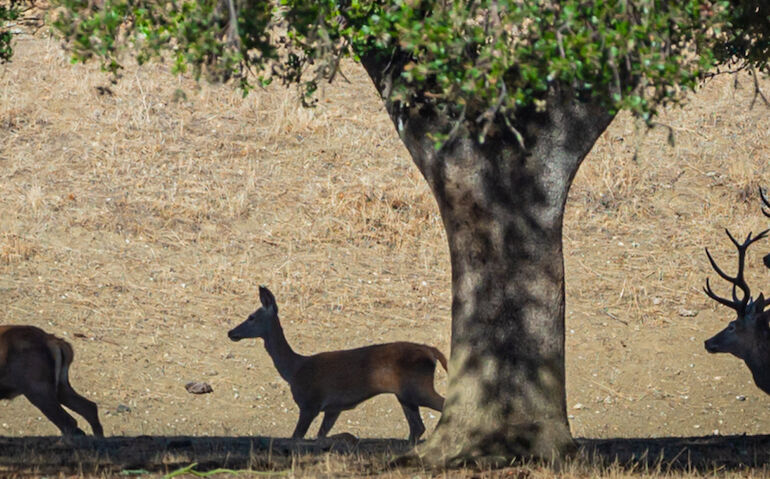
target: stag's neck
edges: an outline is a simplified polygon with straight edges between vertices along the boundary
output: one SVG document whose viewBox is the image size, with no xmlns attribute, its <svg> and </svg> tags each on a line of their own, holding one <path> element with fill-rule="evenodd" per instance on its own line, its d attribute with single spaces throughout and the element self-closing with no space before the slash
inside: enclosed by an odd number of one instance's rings
<svg viewBox="0 0 770 479">
<path fill-rule="evenodd" d="M 276 322 L 274 326 L 269 332 L 264 342 L 266 351 L 272 359 L 277 370 L 283 379 L 290 382 L 299 365 L 302 356 L 294 352 L 287 341 L 280 323 Z"/>
<path fill-rule="evenodd" d="M 751 372 L 756 385 L 763 391 L 768 394 L 770 394 L 770 343 L 763 342 L 757 350 L 752 352 L 750 356 L 745 359 L 745 361 Z"/>
</svg>

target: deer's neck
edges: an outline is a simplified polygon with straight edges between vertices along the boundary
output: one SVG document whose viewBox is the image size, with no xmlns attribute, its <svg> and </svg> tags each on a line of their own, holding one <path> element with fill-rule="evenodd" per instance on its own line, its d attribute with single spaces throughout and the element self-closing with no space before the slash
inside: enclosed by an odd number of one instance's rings
<svg viewBox="0 0 770 479">
<path fill-rule="evenodd" d="M 290 383 L 302 356 L 295 353 L 287 341 L 280 323 L 277 320 L 274 327 L 270 329 L 264 342 L 266 351 L 272 359 L 277 370 L 283 379 Z"/>
<path fill-rule="evenodd" d="M 745 361 L 751 372 L 756 385 L 762 390 L 768 394 L 770 394 L 770 344 L 763 342 L 759 346 L 750 356 L 745 359 Z"/>
</svg>

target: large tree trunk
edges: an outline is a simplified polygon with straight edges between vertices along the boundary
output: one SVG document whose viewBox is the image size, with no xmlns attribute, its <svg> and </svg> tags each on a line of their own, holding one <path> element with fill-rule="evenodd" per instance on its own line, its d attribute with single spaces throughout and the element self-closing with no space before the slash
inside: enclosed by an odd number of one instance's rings
<svg viewBox="0 0 770 479">
<path fill-rule="evenodd" d="M 577 101 L 572 93 L 551 92 L 545 112 L 520 111 L 516 120 L 524 139 L 524 150 L 501 118 L 490 131 L 483 144 L 462 122 L 451 139 L 438 152 L 429 134 L 450 129 L 453 121 L 428 102 L 408 107 L 386 100 L 386 105 L 399 134 L 436 197 L 448 237 L 452 271 L 452 333 L 448 391 L 443 413 L 435 432 L 416 451 L 427 463 L 446 464 L 469 460 L 491 460 L 499 462 L 521 457 L 558 458 L 574 448 L 566 413 L 564 354 L 564 276 L 562 242 L 562 221 L 568 190 L 580 163 L 612 119 L 612 115 L 597 105 Z M 379 64 L 365 60 L 364 65 L 381 91 L 386 88 Z"/>
</svg>

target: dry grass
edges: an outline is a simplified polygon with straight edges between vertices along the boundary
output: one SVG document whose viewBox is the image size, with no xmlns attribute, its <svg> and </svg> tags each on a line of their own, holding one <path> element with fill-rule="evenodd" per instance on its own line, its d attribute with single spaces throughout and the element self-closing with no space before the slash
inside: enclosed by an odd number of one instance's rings
<svg viewBox="0 0 770 479">
<path fill-rule="evenodd" d="M 264 437 L 174 437 L 164 436 L 114 437 L 98 440 L 87 438 L 66 442 L 57 437 L 0 438 L 0 475 L 11 477 L 29 475 L 125 476 L 133 475 L 174 477 L 180 475 L 191 477 L 201 472 L 218 477 L 229 477 L 234 474 L 257 475 L 276 477 L 393 477 L 534 478 L 547 477 L 570 478 L 595 477 L 625 478 L 636 477 L 766 477 L 770 450 L 770 436 L 741 436 L 679 439 L 671 438 L 620 440 L 581 440 L 582 448 L 578 454 L 558 464 L 524 461 L 492 467 L 477 462 L 446 470 L 426 469 L 414 456 L 404 456 L 410 451 L 406 440 L 351 439 L 348 435 L 344 438 L 299 441 Z"/>
<path fill-rule="evenodd" d="M 108 435 L 289 435 L 298 414 L 287 389 L 259 345 L 229 342 L 224 334 L 255 307 L 257 284 L 267 284 L 276 294 L 290 342 L 302 353 L 403 339 L 427 342 L 448 353 L 451 303 L 447 244 L 432 194 L 407 155 L 366 76 L 354 65 L 345 66 L 349 82 L 328 86 L 317 109 L 300 109 L 292 92 L 273 87 L 244 98 L 231 88 L 202 85 L 170 76 L 162 65 L 128 70 L 120 83 L 111 87 L 96 66 L 71 66 L 54 39 L 20 37 L 14 63 L 0 67 L 0 302 L 4 307 L 3 323 L 34 324 L 70 339 L 77 352 L 72 374 L 76 388 L 99 403 Z M 571 192 L 565 229 L 567 280 L 568 402 L 573 434 L 582 437 L 634 437 L 755 433 L 770 431 L 769 398 L 754 387 L 747 369 L 734 358 L 707 356 L 701 344 L 730 316 L 699 291 L 710 270 L 702 248 L 708 245 L 728 271 L 734 269 L 734 254 L 721 230 L 725 225 L 741 236 L 768 226 L 758 209 L 757 186 L 770 186 L 770 119 L 764 106 L 749 110 L 751 85 L 735 90 L 730 79 L 715 79 L 685 108 L 664 112 L 659 121 L 675 131 L 676 146 L 667 145 L 668 129 L 640 130 L 628 116 L 619 116 L 589 155 Z M 369 437 L 406 437 L 406 425 L 396 401 L 382 396 L 342 416 L 334 431 Z M 55 428 L 23 400 L 0 404 L 0 435 L 56 434 Z M 752 252 L 748 276 L 757 291 L 769 284 L 770 276 L 757 259 L 770 248 L 770 242 Z M 182 386 L 189 380 L 210 381 L 215 393 L 201 397 L 188 395 Z M 546 477 L 553 471 L 533 468 L 514 477 Z M 341 475 L 346 466 L 336 471 L 312 470 L 307 475 Z M 577 468 L 562 477 L 594 475 Z M 679 316 L 682 309 L 697 312 L 697 318 Z M 658 471 L 639 471 L 639 476 L 659 477 Z M 610 468 L 601 475 L 624 477 Z M 437 419 L 425 413 L 429 428 Z M 442 372 L 438 390 L 446 388 Z"/>
</svg>

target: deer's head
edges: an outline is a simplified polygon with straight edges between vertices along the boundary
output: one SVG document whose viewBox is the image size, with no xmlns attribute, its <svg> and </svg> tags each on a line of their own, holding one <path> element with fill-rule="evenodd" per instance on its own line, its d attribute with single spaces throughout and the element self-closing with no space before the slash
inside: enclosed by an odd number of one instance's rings
<svg viewBox="0 0 770 479">
<path fill-rule="evenodd" d="M 710 353 L 729 353 L 745 360 L 749 358 L 753 352 L 766 349 L 766 344 L 770 339 L 770 328 L 767 323 L 770 318 L 770 311 L 765 312 L 765 308 L 770 304 L 761 292 L 757 299 L 752 298 L 750 288 L 744 277 L 746 253 L 750 245 L 766 237 L 770 230 L 766 230 L 760 233 L 754 238 L 750 232 L 744 242 L 740 243 L 726 230 L 728 236 L 738 250 L 738 270 L 735 276 L 728 275 L 717 265 L 707 248 L 706 253 L 713 268 L 719 276 L 732 284 L 732 298 L 721 297 L 714 293 L 707 278 L 704 290 L 709 297 L 722 304 L 736 311 L 736 319 L 730 322 L 726 328 L 705 342 L 705 348 Z M 760 193 L 764 205 L 770 207 L 770 203 L 760 188 Z M 763 213 L 770 218 L 770 213 L 763 208 Z M 740 289 L 741 295 L 737 294 Z"/>
<path fill-rule="evenodd" d="M 768 327 L 768 316 L 764 311 L 764 307 L 768 304 L 761 293 L 756 300 L 749 301 L 744 311 L 738 312 L 737 318 L 729 323 L 727 327 L 705 342 L 705 348 L 710 353 L 730 353 L 741 359 L 746 360 L 751 352 L 761 350 L 761 344 L 770 341 L 770 327 Z"/>
<path fill-rule="evenodd" d="M 278 309 L 276 301 L 272 293 L 266 287 L 260 286 L 259 291 L 262 306 L 258 309 L 249 315 L 247 319 L 239 325 L 228 332 L 228 337 L 233 341 L 237 341 L 247 338 L 265 338 L 278 321 Z"/>
</svg>

